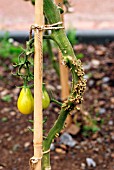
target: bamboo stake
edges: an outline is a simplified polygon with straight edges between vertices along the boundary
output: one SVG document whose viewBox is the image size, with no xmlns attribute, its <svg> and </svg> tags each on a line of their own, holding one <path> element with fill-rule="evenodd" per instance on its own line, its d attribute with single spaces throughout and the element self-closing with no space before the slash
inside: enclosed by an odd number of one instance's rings
<svg viewBox="0 0 114 170">
<path fill-rule="evenodd" d="M 34 45 L 35 49 L 34 62 L 34 138 L 34 157 L 39 158 L 38 162 L 36 164 L 34 170 L 41 170 L 41 160 L 40 158 L 42 158 L 42 143 L 43 129 L 42 125 L 43 120 L 42 109 L 42 65 L 43 61 L 42 52 L 42 31 L 36 30 L 35 29 L 34 38 L 35 40 Z M 43 24 L 43 0 L 35 0 L 35 24 L 42 26 Z"/>
<path fill-rule="evenodd" d="M 60 74 L 60 81 L 62 89 L 61 90 L 61 99 L 64 100 L 69 96 L 69 84 L 68 83 L 69 79 L 69 75 L 68 68 L 63 65 L 62 62 L 62 55 L 59 49 L 59 60 Z M 68 115 L 66 121 L 66 127 L 67 127 L 71 124 L 72 120 L 70 115 Z M 63 7 L 63 0 L 55 0 L 55 1 L 58 6 L 59 3 L 62 9 Z M 61 15 L 61 17 L 64 24 L 64 14 Z"/>
</svg>

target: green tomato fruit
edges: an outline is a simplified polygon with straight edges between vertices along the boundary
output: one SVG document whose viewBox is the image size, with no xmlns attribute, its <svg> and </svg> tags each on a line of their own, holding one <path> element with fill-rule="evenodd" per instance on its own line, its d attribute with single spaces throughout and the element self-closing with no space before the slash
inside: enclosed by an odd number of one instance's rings
<svg viewBox="0 0 114 170">
<path fill-rule="evenodd" d="M 50 99 L 48 94 L 45 88 L 43 87 L 42 101 L 42 105 L 43 109 L 47 109 L 50 103 Z"/>
</svg>

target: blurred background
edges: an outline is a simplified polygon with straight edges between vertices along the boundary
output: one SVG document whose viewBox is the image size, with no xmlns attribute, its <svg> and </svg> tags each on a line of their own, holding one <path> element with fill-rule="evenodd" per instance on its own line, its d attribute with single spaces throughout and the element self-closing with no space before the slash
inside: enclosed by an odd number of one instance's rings
<svg viewBox="0 0 114 170">
<path fill-rule="evenodd" d="M 79 29 L 86 29 L 84 30 L 91 29 L 114 29 L 114 13 L 113 15 L 114 9 L 114 1 L 112 0 L 86 0 L 70 0 L 71 7 L 70 7 L 69 11 L 73 13 L 69 14 L 66 14 L 65 17 L 65 22 L 66 28 L 73 27 Z M 27 30 L 27 32 L 30 26 L 30 25 L 34 23 L 34 8 L 31 4 L 30 2 L 26 2 L 23 0 L 17 0 L 19 1 L 14 0 L 10 0 L 4 1 L 5 0 L 0 0 L 0 30 L 8 31 L 19 30 Z"/>
</svg>

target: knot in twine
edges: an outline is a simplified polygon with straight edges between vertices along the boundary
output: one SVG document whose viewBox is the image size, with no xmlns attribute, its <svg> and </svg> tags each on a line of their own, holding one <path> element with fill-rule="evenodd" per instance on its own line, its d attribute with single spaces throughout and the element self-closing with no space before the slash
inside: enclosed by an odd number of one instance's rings
<svg viewBox="0 0 114 170">
<path fill-rule="evenodd" d="M 61 25 L 64 23 L 62 22 L 58 22 L 50 25 L 44 25 L 40 26 L 36 24 L 32 25 L 31 24 L 30 31 L 30 38 L 29 36 L 30 40 L 32 36 L 32 30 L 42 31 L 45 30 L 51 30 L 64 29 L 64 27 L 63 26 L 59 26 L 57 25 Z"/>
<path fill-rule="evenodd" d="M 39 157 L 39 158 L 34 156 L 30 158 L 29 163 L 31 170 L 34 170 L 35 168 L 35 167 L 42 158 L 44 154 L 46 154 L 50 152 L 50 148 L 49 150 L 43 152 L 41 157 Z M 49 169 L 48 168 L 48 170 L 49 170 Z M 51 169 L 50 168 L 50 170 L 51 170 Z"/>
<path fill-rule="evenodd" d="M 34 170 L 36 165 L 38 162 L 38 161 L 42 159 L 42 156 L 38 158 L 39 157 L 32 156 L 34 157 L 30 158 L 29 162 L 31 170 Z"/>
</svg>

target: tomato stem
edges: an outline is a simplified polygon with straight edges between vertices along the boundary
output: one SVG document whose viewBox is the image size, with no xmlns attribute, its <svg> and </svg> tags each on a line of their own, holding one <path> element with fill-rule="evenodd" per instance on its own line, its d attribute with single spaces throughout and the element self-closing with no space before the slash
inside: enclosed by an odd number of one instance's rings
<svg viewBox="0 0 114 170">
<path fill-rule="evenodd" d="M 47 37 L 45 38 L 50 38 L 54 40 L 57 44 L 62 54 L 62 58 L 63 64 L 67 67 L 68 67 L 72 74 L 72 86 L 70 95 L 68 97 L 62 104 L 57 102 L 55 99 L 50 100 L 60 105 L 61 107 L 61 109 L 58 118 L 51 129 L 50 130 L 46 139 L 44 139 L 43 144 L 43 150 L 46 151 L 50 149 L 50 146 L 55 137 L 59 134 L 64 126 L 65 121 L 67 117 L 67 116 L 72 110 L 77 109 L 77 105 L 79 105 L 83 100 L 83 95 L 85 90 L 86 84 L 86 82 L 83 77 L 84 77 L 84 73 L 81 62 L 75 55 L 72 47 L 66 35 L 66 33 L 64 29 L 60 29 L 56 30 L 52 30 L 51 33 L 52 31 L 51 37 Z M 60 12 L 60 10 L 53 0 L 44 0 L 44 14 L 47 19 L 49 24 L 52 24 L 57 23 L 61 21 Z M 49 152 L 45 154 L 44 153 L 42 162 L 43 167 L 42 170 L 46 170 L 50 169 L 50 154 Z M 32 55 L 34 50 L 32 45 L 33 41 L 33 39 L 31 39 L 26 46 L 27 46 L 27 48 L 25 52 L 25 55 L 31 56 Z M 31 0 L 34 5 L 35 0 Z M 22 62 L 22 64 L 26 64 L 24 63 Z M 22 65 L 22 67 L 24 66 L 26 65 Z M 26 60 L 26 56 L 25 57 Z"/>
<path fill-rule="evenodd" d="M 62 105 L 63 104 L 55 99 L 51 99 L 50 102 L 54 102 L 55 103 L 61 107 Z"/>
</svg>

